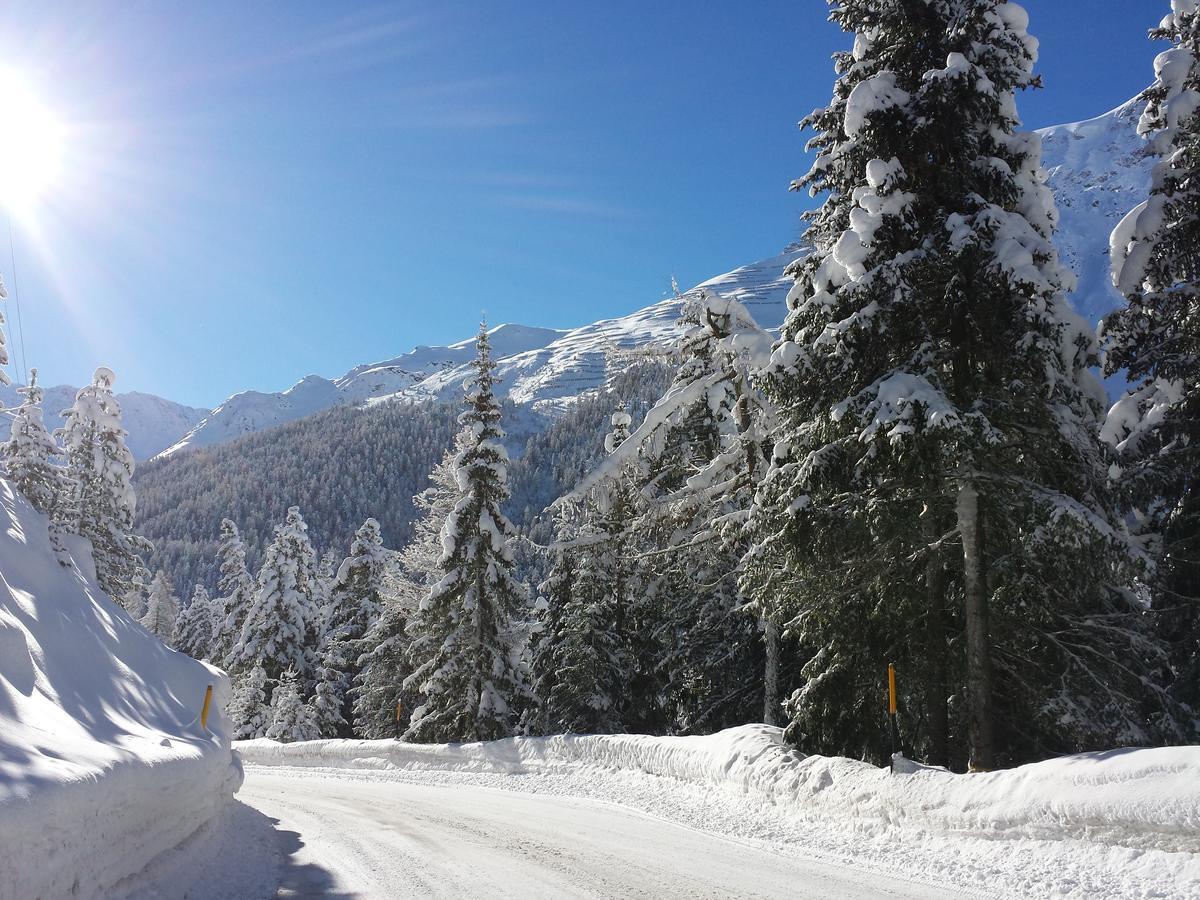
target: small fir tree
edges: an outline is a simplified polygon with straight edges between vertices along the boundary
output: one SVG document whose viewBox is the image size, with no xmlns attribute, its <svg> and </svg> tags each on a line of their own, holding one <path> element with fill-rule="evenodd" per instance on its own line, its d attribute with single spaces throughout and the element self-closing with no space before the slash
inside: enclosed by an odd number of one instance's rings
<svg viewBox="0 0 1200 900">
<path fill-rule="evenodd" d="M 214 619 L 212 603 L 209 593 L 203 585 L 196 585 L 190 602 L 181 609 L 175 623 L 175 628 L 172 646 L 198 660 L 211 658 L 212 630 Z"/>
<path fill-rule="evenodd" d="M 292 742 L 318 739 L 321 735 L 312 707 L 304 701 L 302 690 L 303 680 L 297 672 L 289 669 L 284 673 L 272 692 L 270 707 L 271 720 L 264 737 L 281 742 Z"/>
<path fill-rule="evenodd" d="M 278 681 L 289 670 L 301 681 L 311 678 L 318 648 L 313 619 L 318 617 L 313 606 L 315 558 L 299 509 L 292 506 L 284 523 L 276 527 L 274 539 L 265 552 L 263 564 L 258 577 L 256 593 L 244 620 L 239 639 L 230 654 L 229 663 L 234 668 L 262 665 L 269 681 Z"/>
<path fill-rule="evenodd" d="M 56 462 L 60 454 L 60 449 L 44 425 L 42 405 L 44 392 L 37 382 L 37 368 L 31 370 L 29 386 L 17 388 L 24 400 L 14 413 L 9 440 L 5 449 L 8 477 L 37 511 L 50 517 L 52 537 L 59 528 L 63 498 L 69 486 L 65 473 Z"/>
<path fill-rule="evenodd" d="M 131 616 L 140 621 L 145 614 L 147 607 L 145 577 L 145 572 L 136 575 L 131 587 L 121 598 L 121 605 Z"/>
<path fill-rule="evenodd" d="M 264 737 L 271 722 L 271 708 L 268 701 L 271 689 L 265 670 L 261 666 L 255 665 L 233 677 L 234 689 L 228 712 L 234 727 L 233 739 L 242 740 Z"/>
<path fill-rule="evenodd" d="M 221 521 L 220 543 L 218 551 L 219 568 L 218 595 L 213 604 L 215 618 L 213 628 L 213 660 L 226 661 L 240 637 L 242 628 L 255 597 L 255 582 L 247 567 L 245 545 L 234 522 L 226 518 Z"/>
<path fill-rule="evenodd" d="M 172 585 L 164 572 L 160 569 L 155 575 L 150 587 L 147 609 L 140 623 L 149 631 L 169 646 L 174 646 L 175 627 L 180 605 L 178 598 L 174 596 Z"/>
</svg>

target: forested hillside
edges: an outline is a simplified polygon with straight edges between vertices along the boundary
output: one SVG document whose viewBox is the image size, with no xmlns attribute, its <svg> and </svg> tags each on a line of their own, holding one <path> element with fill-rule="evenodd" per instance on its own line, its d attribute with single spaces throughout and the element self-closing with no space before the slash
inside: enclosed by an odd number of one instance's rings
<svg viewBox="0 0 1200 900">
<path fill-rule="evenodd" d="M 188 593 L 196 582 L 216 588 L 216 555 L 222 518 L 228 517 L 240 524 L 252 564 L 291 505 L 299 505 L 310 523 L 315 544 L 344 552 L 356 528 L 369 516 L 379 519 L 388 546 L 398 546 L 410 537 L 411 496 L 423 488 L 430 468 L 441 458 L 455 433 L 458 410 L 444 405 L 395 403 L 363 408 L 339 407 L 310 418 L 219 445 L 144 464 L 137 472 L 138 527 L 155 545 L 149 566 L 166 569 L 177 588 Z"/>
<path fill-rule="evenodd" d="M 216 588 L 220 522 L 225 516 L 239 523 L 253 570 L 274 527 L 294 504 L 302 509 L 318 552 L 332 550 L 343 557 L 356 528 L 369 516 L 380 521 L 386 546 L 399 549 L 410 539 L 415 515 L 411 497 L 427 486 L 429 473 L 453 441 L 460 404 L 394 401 L 360 407 L 343 406 L 232 441 L 147 462 L 137 470 L 138 530 L 153 542 L 155 549 L 148 561 L 151 569 L 164 568 L 179 591 L 190 594 L 193 584 Z M 592 393 L 555 421 L 546 422 L 511 404 L 505 404 L 509 451 L 512 456 L 513 495 L 506 510 L 519 525 L 529 528 L 547 505 L 575 484 L 600 459 L 609 416 L 618 403 L 627 403 L 637 419 L 658 398 L 670 378 L 672 363 L 661 357 L 632 358 L 606 389 Z"/>
</svg>

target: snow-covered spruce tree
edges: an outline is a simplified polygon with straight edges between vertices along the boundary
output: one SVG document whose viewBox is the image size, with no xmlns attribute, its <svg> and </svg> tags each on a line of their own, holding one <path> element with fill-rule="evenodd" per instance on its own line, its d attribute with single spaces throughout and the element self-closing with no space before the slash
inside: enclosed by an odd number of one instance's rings
<svg viewBox="0 0 1200 900">
<path fill-rule="evenodd" d="M 772 341 L 739 302 L 702 291 L 686 303 L 681 323 L 688 326 L 681 341 L 682 364 L 671 386 L 632 437 L 643 459 L 642 512 L 633 530 L 648 545 L 646 594 L 656 597 L 660 618 L 661 671 L 673 729 L 682 732 L 708 731 L 759 719 L 774 723 L 778 714 L 778 694 L 764 687 L 777 682 L 778 653 L 765 654 L 766 643 L 778 644 L 777 630 L 761 627 L 738 590 L 739 561 L 746 549 L 744 525 L 754 486 L 764 468 L 763 439 L 773 414 L 749 374 L 769 352 Z"/>
<path fill-rule="evenodd" d="M 422 698 L 409 723 L 407 738 L 420 741 L 490 740 L 513 734 L 516 704 L 527 695 L 526 649 L 529 611 L 526 589 L 514 576 L 511 542 L 516 532 L 499 507 L 507 498 L 507 453 L 501 441 L 500 408 L 494 394 L 494 370 L 486 328 L 481 326 L 477 339 L 476 375 L 466 398 L 467 408 L 460 419 L 467 433 L 455 463 L 458 498 L 441 531 L 443 552 L 437 564 L 442 576 L 424 600 L 409 627 L 412 670 L 404 686 L 419 692 Z"/>
<path fill-rule="evenodd" d="M 420 515 L 409 543 L 398 553 L 396 562 L 385 570 L 385 582 L 379 615 L 360 643 L 357 664 L 360 670 L 352 692 L 354 709 L 353 722 L 356 734 L 364 738 L 396 737 L 398 725 L 405 725 L 418 697 L 413 690 L 405 691 L 402 687 L 409 671 L 407 626 L 422 601 L 440 577 L 438 562 L 442 553 L 441 532 L 458 499 L 458 489 L 455 460 L 465 445 L 465 434 L 461 432 L 455 445 L 429 473 L 430 486 L 413 497 L 413 505 Z M 396 720 L 396 704 L 401 704 L 401 723 Z"/>
<path fill-rule="evenodd" d="M 139 621 L 145 614 L 147 606 L 146 598 L 147 590 L 144 577 L 149 573 L 144 570 L 135 576 L 133 583 L 130 588 L 121 598 L 121 606 L 132 616 Z"/>
<path fill-rule="evenodd" d="M 663 611 L 656 593 L 650 589 L 638 554 L 649 546 L 634 526 L 644 509 L 639 490 L 646 476 L 640 461 L 635 458 L 627 463 L 615 465 L 611 476 L 594 484 L 587 493 L 581 542 L 588 544 L 586 554 L 581 558 L 575 609 L 586 617 L 610 616 L 614 643 L 609 653 L 597 645 L 597 662 L 614 669 L 609 679 L 621 684 L 619 718 L 623 729 L 634 733 L 661 734 L 669 729 L 669 714 L 664 705 L 664 684 L 662 634 Z M 617 459 L 630 436 L 631 417 L 622 404 L 611 417 L 611 430 L 604 443 L 610 459 Z"/>
<path fill-rule="evenodd" d="M 178 598 L 174 596 L 172 585 L 163 571 L 159 569 L 151 583 L 146 612 L 140 622 L 149 631 L 169 646 L 174 646 L 175 625 L 179 612 L 180 604 Z"/>
<path fill-rule="evenodd" d="M 1071 281 L 1049 240 L 1056 214 L 1040 170 L 1038 136 L 1019 132 L 1013 92 L 1032 84 L 1036 42 L 1026 34 L 1027 17 L 1018 4 L 996 0 L 934 0 L 899 6 L 883 0 L 844 0 L 831 17 L 855 36 L 854 51 L 838 56 L 834 102 L 807 118 L 818 160 L 798 185 L 828 198 L 809 218 L 813 254 L 794 266 L 788 318 L 773 357 L 767 390 L 781 412 L 780 439 L 753 513 L 758 541 L 747 558 L 748 588 L 798 638 L 806 658 L 801 686 L 792 697 L 790 737 L 810 750 L 880 757 L 880 676 L 890 660 L 903 672 L 906 735 L 922 755 L 941 756 L 948 697 L 964 687 L 967 755 L 976 768 L 1086 747 L 1144 742 L 1147 705 L 1161 701 L 1144 679 L 1155 652 L 1129 590 L 1132 553 L 1105 495 L 1106 461 L 1095 435 L 1103 392 L 1087 368 L 1095 363 L 1094 337 L 1064 301 Z"/>
<path fill-rule="evenodd" d="M 347 691 L 350 682 L 346 672 L 348 665 L 347 655 L 351 645 L 341 641 L 330 641 L 324 648 L 316 674 L 316 681 L 311 705 L 313 722 L 319 736 L 329 738 L 353 736 L 350 725 L 344 715 L 349 713 Z"/>
<path fill-rule="evenodd" d="M 214 614 L 212 658 L 224 662 L 240 638 L 243 625 L 255 596 L 255 580 L 248 571 L 246 557 L 246 548 L 235 523 L 226 517 L 221 523 L 220 542 L 218 552 L 219 568 L 218 595 L 213 602 Z"/>
<path fill-rule="evenodd" d="M 640 489 L 635 519 L 625 525 L 641 560 L 641 605 L 656 612 L 656 667 L 667 709 L 667 728 L 687 732 L 709 730 L 756 719 L 765 705 L 766 721 L 774 721 L 778 699 L 764 701 L 765 684 L 776 682 L 775 674 L 763 671 L 779 655 L 765 652 L 767 644 L 778 646 L 774 629 L 761 630 L 745 606 L 737 587 L 738 562 L 745 549 L 745 521 L 754 486 L 765 468 L 764 443 L 773 412 L 750 376 L 764 357 L 769 357 L 772 340 L 737 301 L 703 291 L 686 299 L 680 321 L 686 328 L 680 343 L 681 365 L 674 379 L 631 436 L 619 442 L 613 439 L 611 455 L 570 496 L 583 497 L 596 485 L 626 476 Z"/>
<path fill-rule="evenodd" d="M 319 617 L 313 603 L 316 559 L 298 508 L 292 506 L 284 523 L 276 527 L 274 540 L 267 548 L 257 581 L 256 593 L 242 625 L 240 636 L 228 659 L 229 666 L 236 670 L 260 664 L 265 671 L 269 683 L 278 681 L 289 670 L 305 685 L 312 676 L 317 661 L 318 643 L 314 620 Z"/>
<path fill-rule="evenodd" d="M 5 455 L 8 477 L 35 509 L 54 520 L 60 507 L 62 497 L 67 488 L 65 474 L 55 461 L 60 455 L 60 449 L 44 425 L 42 405 L 44 390 L 37 384 L 37 368 L 31 370 L 29 385 L 17 389 L 24 399 L 14 413 L 9 440 L 5 448 Z"/>
<path fill-rule="evenodd" d="M 533 659 L 536 705 L 530 712 L 525 730 L 542 734 L 567 733 L 586 734 L 617 733 L 625 730 L 626 695 L 635 661 L 628 658 L 625 636 L 618 630 L 620 615 L 603 573 L 596 569 L 596 550 L 606 538 L 590 524 L 578 530 L 568 521 L 560 521 L 557 543 L 550 549 L 555 558 L 546 580 L 539 586 L 541 615 Z"/>
<path fill-rule="evenodd" d="M 196 585 L 189 603 L 180 610 L 176 619 L 172 647 L 197 659 L 212 659 L 212 630 L 214 616 L 212 602 L 208 590 L 202 585 Z"/>
<path fill-rule="evenodd" d="M 610 417 L 610 430 L 603 443 L 608 458 L 559 504 L 578 504 L 580 524 L 574 541 L 555 550 L 569 552 L 575 572 L 569 596 L 554 613 L 563 620 L 542 625 L 560 634 L 565 643 L 554 650 L 561 660 L 571 657 L 570 667 L 549 696 L 542 696 L 543 714 L 549 722 L 572 723 L 576 731 L 591 719 L 594 729 L 660 734 L 669 728 L 663 693 L 661 609 L 656 593 L 648 588 L 638 556 L 644 545 L 635 524 L 642 511 L 638 488 L 646 479 L 640 456 L 626 452 L 632 419 L 622 402 Z"/>
<path fill-rule="evenodd" d="M 121 424 L 121 409 L 111 390 L 116 377 L 110 369 L 101 367 L 96 370 L 92 383 L 78 392 L 73 407 L 63 413 L 65 424 L 59 432 L 67 461 L 67 474 L 70 480 L 70 495 L 64 503 L 69 529 L 91 541 L 98 582 L 110 597 L 121 598 L 130 590 L 142 565 L 142 554 L 150 550 L 149 543 L 134 533 L 135 494 L 131 483 L 135 460 L 125 444 L 126 433 Z"/>
<path fill-rule="evenodd" d="M 396 595 L 384 596 L 380 614 L 361 643 L 362 651 L 357 661 L 360 670 L 351 693 L 353 704 L 353 725 L 356 736 L 374 739 L 397 736 L 396 705 L 401 703 L 401 717 L 406 717 L 411 710 L 413 691 L 405 692 L 402 686 L 409 672 L 408 661 L 409 638 L 406 632 L 412 609 Z"/>
<path fill-rule="evenodd" d="M 281 742 L 305 741 L 318 739 L 321 735 L 313 708 L 304 700 L 303 691 L 304 679 L 296 671 L 289 669 L 282 674 L 271 695 L 270 712 L 271 720 L 263 736 Z"/>
<path fill-rule="evenodd" d="M 263 737 L 271 722 L 271 710 L 268 700 L 271 688 L 264 669 L 256 665 L 245 671 L 233 676 L 233 695 L 227 712 L 234 726 L 233 738 L 239 740 Z"/>
<path fill-rule="evenodd" d="M 326 638 L 352 642 L 360 640 L 379 615 L 386 559 L 386 555 L 378 522 L 374 518 L 366 520 L 356 533 L 349 556 L 338 567 L 329 590 L 331 599 L 325 616 Z"/>
<path fill-rule="evenodd" d="M 382 606 L 382 592 L 387 559 L 378 522 L 373 518 L 367 520 L 356 533 L 349 556 L 337 568 L 327 587 L 329 599 L 323 618 L 323 641 L 316 707 L 322 734 L 328 736 L 348 736 L 353 715 L 350 689 L 360 671 L 358 659 L 363 650 L 362 641 L 379 616 Z M 346 732 L 339 735 L 338 728 Z"/>
<path fill-rule="evenodd" d="M 1122 470 L 1120 482 L 1139 514 L 1139 526 L 1150 539 L 1156 564 L 1149 580 L 1156 619 L 1170 647 L 1171 692 L 1179 700 L 1200 711 L 1200 479 L 1200 247 L 1200 13 L 1194 0 L 1173 0 L 1171 11 L 1150 35 L 1174 44 L 1155 59 L 1156 82 L 1142 94 L 1147 104 L 1139 125 L 1159 160 L 1153 171 L 1150 197 L 1127 215 L 1114 231 L 1111 240 L 1114 282 L 1129 302 L 1103 324 L 1107 374 L 1125 370 L 1133 386 L 1111 409 L 1103 435 L 1117 447 Z M 1183 736 L 1196 741 L 1195 731 Z"/>
<path fill-rule="evenodd" d="M 531 735 L 544 735 L 556 732 L 552 712 L 546 703 L 558 681 L 559 662 L 557 650 L 561 639 L 563 614 L 574 592 L 577 573 L 576 554 L 567 549 L 579 531 L 572 511 L 563 503 L 553 508 L 554 522 L 554 543 L 548 551 L 551 561 L 543 580 L 537 585 L 537 598 L 534 605 L 537 625 L 532 634 L 529 649 L 532 704 L 523 714 L 521 732 Z"/>
</svg>

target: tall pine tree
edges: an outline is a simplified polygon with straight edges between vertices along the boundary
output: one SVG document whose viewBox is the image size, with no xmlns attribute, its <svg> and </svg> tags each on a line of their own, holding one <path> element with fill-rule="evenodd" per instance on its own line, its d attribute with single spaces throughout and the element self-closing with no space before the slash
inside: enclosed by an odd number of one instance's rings
<svg viewBox="0 0 1200 900">
<path fill-rule="evenodd" d="M 524 654 L 527 637 L 528 602 L 525 587 L 515 579 L 511 542 L 516 532 L 499 508 L 507 498 L 507 453 L 501 441 L 504 435 L 499 425 L 501 410 L 494 393 L 494 369 L 487 330 L 482 325 L 477 338 L 476 376 L 466 398 L 467 408 L 461 418 L 466 434 L 454 464 L 458 498 L 441 531 L 442 554 L 437 564 L 442 574 L 420 606 L 410 626 L 412 671 L 404 686 L 421 694 L 422 702 L 413 713 L 406 736 L 417 741 L 491 740 L 513 734 L 516 707 L 528 691 Z"/>
<path fill-rule="evenodd" d="M 414 690 L 405 691 L 402 686 L 410 671 L 408 651 L 410 640 L 407 627 L 418 606 L 439 578 L 438 562 L 442 554 L 441 532 L 456 503 L 458 495 L 455 460 L 465 445 L 461 435 L 456 445 L 434 468 L 429 475 L 430 486 L 413 497 L 413 504 L 419 515 L 411 541 L 398 553 L 399 571 L 393 566 L 382 598 L 379 616 L 359 644 L 357 665 L 360 669 L 353 692 L 355 733 L 364 738 L 392 737 L 402 725 L 405 729 L 417 695 Z M 400 720 L 396 715 L 397 703 L 400 707 Z"/>
<path fill-rule="evenodd" d="M 226 517 L 221 523 L 220 540 L 218 551 L 219 568 L 218 595 L 214 600 L 213 659 L 223 661 L 227 659 L 240 638 L 242 627 L 255 597 L 255 581 L 248 571 L 246 557 L 246 548 L 235 523 Z"/>
<path fill-rule="evenodd" d="M 1130 593 L 1133 554 L 1104 490 L 1107 464 L 1096 436 L 1103 391 L 1087 369 L 1096 363 L 1094 338 L 1064 300 L 1072 281 L 1050 242 L 1056 213 L 1039 165 L 1039 138 L 1020 131 L 1013 92 L 1032 85 L 1036 42 L 1026 34 L 1027 16 L 1017 4 L 998 0 L 843 0 L 831 18 L 856 37 L 853 51 L 839 55 L 833 104 L 807 118 L 818 159 L 797 186 L 828 195 L 807 230 L 814 252 L 793 267 L 788 317 L 772 361 L 767 387 L 782 416 L 772 467 L 759 492 L 747 583 L 763 606 L 799 640 L 806 657 L 802 685 L 791 698 L 791 738 L 812 750 L 882 756 L 878 709 L 880 674 L 891 660 L 904 672 L 908 731 L 919 752 L 936 758 L 949 717 L 947 698 L 961 689 L 966 701 L 957 736 L 976 768 L 1079 748 L 1146 741 L 1145 707 L 1161 700 L 1145 681 L 1156 652 Z"/>
<path fill-rule="evenodd" d="M 150 549 L 148 542 L 134 533 L 135 496 L 131 481 L 134 469 L 134 458 L 125 443 L 126 432 L 122 426 L 120 407 L 111 390 L 115 377 L 111 370 L 101 367 L 96 370 L 92 383 L 78 392 L 74 405 L 62 414 L 66 422 L 60 431 L 67 460 L 67 473 L 70 479 L 70 495 L 66 500 L 64 514 L 72 531 L 90 540 L 99 584 L 110 597 L 121 598 L 134 587 L 138 575 L 144 572 L 141 555 Z"/>
<path fill-rule="evenodd" d="M 315 622 L 320 616 L 314 605 L 316 558 L 298 507 L 291 507 L 284 523 L 275 527 L 275 538 L 266 550 L 257 581 L 256 593 L 242 625 L 239 640 L 230 653 L 229 664 L 233 669 L 244 669 L 257 665 L 264 669 L 268 684 L 278 682 L 289 670 L 304 686 L 312 678 L 317 660 L 318 642 L 315 636 Z"/>
<path fill-rule="evenodd" d="M 1151 36 L 1174 44 L 1155 60 L 1156 82 L 1142 94 L 1147 104 L 1138 127 L 1159 159 L 1153 171 L 1150 195 L 1112 233 L 1113 280 L 1129 304 L 1104 322 L 1107 373 L 1125 370 L 1133 386 L 1111 409 L 1103 434 L 1116 446 L 1123 469 L 1120 481 L 1150 542 L 1156 564 L 1149 578 L 1153 610 L 1171 649 L 1169 680 L 1174 697 L 1200 711 L 1200 480 L 1200 251 L 1200 62 L 1200 13 L 1194 3 L 1177 2 Z M 1196 740 L 1195 730 L 1182 734 L 1168 727 L 1167 737 Z"/>
</svg>

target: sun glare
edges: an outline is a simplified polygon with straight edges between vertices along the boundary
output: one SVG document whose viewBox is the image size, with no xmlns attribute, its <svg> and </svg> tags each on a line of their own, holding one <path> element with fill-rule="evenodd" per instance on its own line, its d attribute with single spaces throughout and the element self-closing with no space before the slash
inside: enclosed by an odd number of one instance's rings
<svg viewBox="0 0 1200 900">
<path fill-rule="evenodd" d="M 58 173 L 62 146 L 62 128 L 21 77 L 15 72 L 0 70 L 0 202 L 9 209 L 20 210 L 28 207 L 52 185 Z"/>
</svg>

